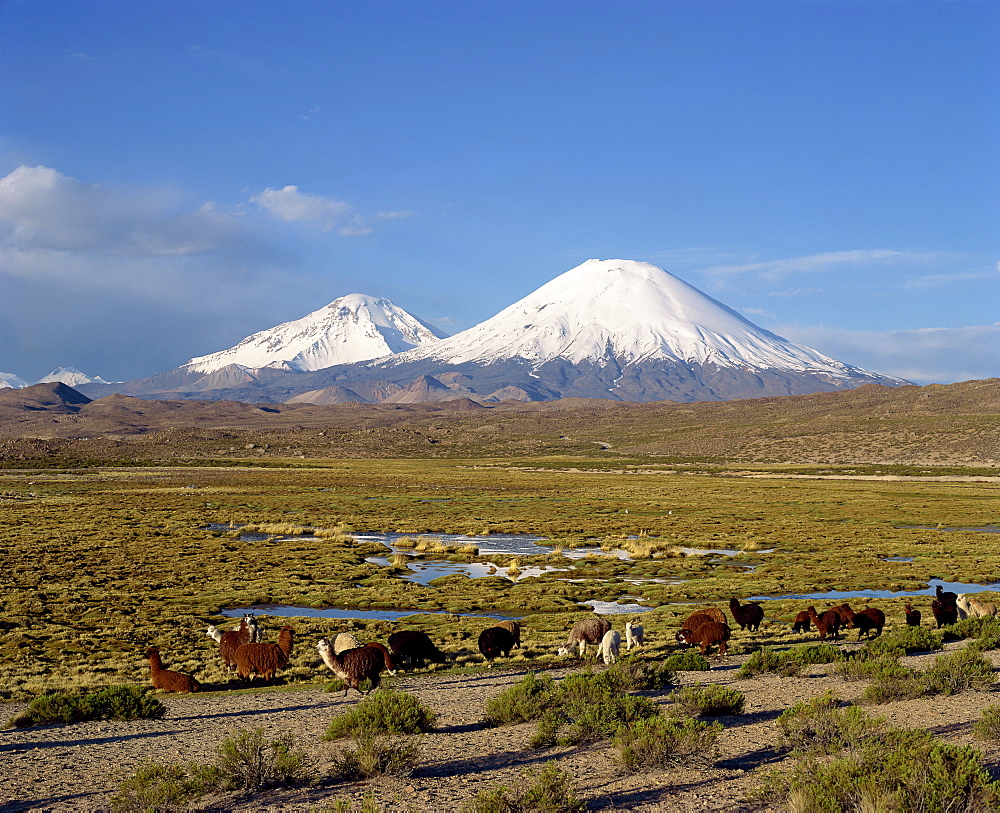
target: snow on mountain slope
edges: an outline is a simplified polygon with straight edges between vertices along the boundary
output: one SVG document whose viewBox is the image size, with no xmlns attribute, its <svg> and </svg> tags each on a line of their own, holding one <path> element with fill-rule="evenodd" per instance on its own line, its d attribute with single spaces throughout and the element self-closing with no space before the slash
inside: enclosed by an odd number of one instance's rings
<svg viewBox="0 0 1000 813">
<path fill-rule="evenodd" d="M 4 372 L 0 372 L 0 389 L 8 388 L 19 389 L 29 386 L 26 381 L 15 374 Z"/>
<path fill-rule="evenodd" d="M 107 384 L 111 383 L 98 376 L 90 376 L 74 368 L 59 367 L 35 383 L 53 383 L 60 382 L 68 386 L 73 387 L 91 383 L 100 384 Z"/>
<path fill-rule="evenodd" d="M 230 349 L 189 360 L 181 369 L 190 372 L 211 373 L 234 363 L 250 370 L 271 366 L 302 371 L 317 370 L 334 365 L 358 362 L 390 355 L 437 342 L 447 335 L 394 305 L 388 299 L 352 294 L 337 299 L 326 306 L 304 317 L 252 335 Z"/>
<path fill-rule="evenodd" d="M 751 323 L 731 309 L 656 266 L 638 261 L 592 259 L 562 274 L 488 320 L 436 344 L 418 348 L 387 361 L 391 365 L 421 359 L 431 359 L 451 364 L 487 363 L 523 357 L 537 366 L 557 358 L 575 364 L 613 359 L 621 365 L 659 360 L 725 367 L 775 368 L 841 377 L 857 370 L 807 347 L 794 344 Z"/>
</svg>

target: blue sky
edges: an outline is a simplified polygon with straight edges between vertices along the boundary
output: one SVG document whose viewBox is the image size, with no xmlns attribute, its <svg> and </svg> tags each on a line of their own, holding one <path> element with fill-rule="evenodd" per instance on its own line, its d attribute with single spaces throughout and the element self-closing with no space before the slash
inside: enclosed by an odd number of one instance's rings
<svg viewBox="0 0 1000 813">
<path fill-rule="evenodd" d="M 118 381 L 145 376 L 235 344 L 248 334 L 297 318 L 349 292 L 381 296 L 452 333 L 475 325 L 588 257 L 652 261 L 779 334 L 852 364 L 926 383 L 1000 376 L 1000 5 L 986 0 L 467 0 L 247 1 L 0 0 L 0 369 L 33 381 L 61 364 Z"/>
</svg>

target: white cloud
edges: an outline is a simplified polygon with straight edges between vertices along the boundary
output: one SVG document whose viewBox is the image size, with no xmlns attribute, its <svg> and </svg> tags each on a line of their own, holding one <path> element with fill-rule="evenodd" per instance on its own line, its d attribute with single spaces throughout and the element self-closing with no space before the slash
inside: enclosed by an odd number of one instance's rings
<svg viewBox="0 0 1000 813">
<path fill-rule="evenodd" d="M 189 282 L 214 276 L 231 278 L 233 274 L 243 275 L 250 264 L 273 259 L 273 251 L 256 244 L 242 222 L 207 205 L 193 210 L 185 208 L 176 193 L 163 190 L 123 190 L 88 184 L 44 166 L 21 166 L 0 180 L 0 274 L 35 281 L 59 282 L 88 288 L 103 287 L 155 296 L 180 297 Z"/>
<path fill-rule="evenodd" d="M 949 286 L 971 282 L 977 282 L 985 280 L 994 280 L 998 277 L 996 271 L 992 269 L 985 269 L 950 273 L 932 274 L 923 276 L 907 281 L 904 286 L 909 289 L 923 289 L 936 287 Z"/>
<path fill-rule="evenodd" d="M 310 194 L 300 192 L 298 186 L 288 185 L 280 189 L 270 187 L 251 197 L 250 201 L 257 204 L 275 218 L 288 222 L 302 221 L 318 225 L 323 231 L 328 231 L 336 227 L 350 215 L 352 210 L 348 204 L 336 200 L 330 197 Z"/>
<path fill-rule="evenodd" d="M 418 213 L 408 210 L 379 212 L 370 218 L 358 212 L 351 205 L 328 196 L 304 193 L 296 185 L 287 185 L 281 189 L 270 187 L 250 197 L 250 201 L 275 218 L 287 222 L 302 222 L 314 225 L 324 231 L 336 230 L 337 234 L 343 236 L 360 236 L 372 233 L 371 220 L 392 220 L 413 217 Z"/>
<path fill-rule="evenodd" d="M 774 330 L 795 342 L 807 345 L 839 360 L 877 372 L 890 374 L 919 383 L 947 383 L 1000 376 L 1000 322 L 995 324 L 950 328 L 928 328 L 882 332 L 874 331 L 855 331 L 823 326 L 784 326 Z"/>
<path fill-rule="evenodd" d="M 712 276 L 729 276 L 747 274 L 754 274 L 765 280 L 773 281 L 791 275 L 823 273 L 839 267 L 868 265 L 903 259 L 917 259 L 926 260 L 927 255 L 893 250 L 847 250 L 849 251 L 829 252 L 787 259 L 714 266 L 704 269 L 703 273 Z"/>
</svg>

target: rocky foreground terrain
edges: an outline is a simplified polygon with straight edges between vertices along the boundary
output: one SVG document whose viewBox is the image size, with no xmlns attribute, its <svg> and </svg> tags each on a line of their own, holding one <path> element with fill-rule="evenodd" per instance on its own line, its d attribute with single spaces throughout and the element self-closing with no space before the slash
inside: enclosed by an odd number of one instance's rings
<svg viewBox="0 0 1000 813">
<path fill-rule="evenodd" d="M 716 682 L 743 692 L 747 701 L 743 714 L 720 718 L 725 727 L 707 766 L 681 767 L 660 773 L 624 776 L 615 765 L 613 748 L 607 744 L 533 750 L 527 747 L 535 724 L 487 728 L 480 725 L 487 699 L 521 679 L 525 671 L 498 669 L 478 674 L 416 673 L 396 679 L 395 687 L 417 695 L 439 714 L 437 729 L 420 737 L 422 756 L 413 777 L 354 783 L 323 781 L 314 788 L 276 789 L 248 797 L 209 797 L 200 802 L 200 809 L 299 811 L 331 810 L 338 801 L 352 802 L 358 811 L 367 795 L 386 811 L 456 811 L 481 789 L 500 784 L 515 788 L 523 784 L 525 772 L 553 759 L 574 778 L 576 794 L 593 810 L 686 811 L 783 810 L 780 804 L 752 800 L 770 770 L 789 766 L 789 758 L 775 719 L 784 709 L 832 690 L 846 701 L 859 696 L 866 684 L 844 681 L 830 665 L 814 665 L 795 678 L 770 674 L 738 680 L 735 673 L 746 655 L 715 659 L 711 672 L 678 673 L 681 684 Z M 145 762 L 209 762 L 222 737 L 240 728 L 262 728 L 270 737 L 290 732 L 322 776 L 345 742 L 325 742 L 320 739 L 331 718 L 358 702 L 354 693 L 346 700 L 317 687 L 236 694 L 161 696 L 169 711 L 161 720 L 121 722 L 107 721 L 0 731 L 0 811 L 105 811 L 118 782 Z M 990 771 L 1000 776 L 1000 746 L 975 739 L 971 729 L 985 707 L 1000 700 L 994 692 L 968 692 L 950 697 L 930 697 L 867 707 L 870 714 L 884 716 L 892 726 L 925 728 L 944 741 L 979 748 Z M 912 668 L 926 668 L 936 655 L 922 654 L 903 659 Z M 6 720 L 22 707 L 10 703 L 1 710 Z M 666 693 L 650 694 L 668 710 Z M 1000 665 L 1000 652 L 987 652 L 994 665 Z"/>
</svg>

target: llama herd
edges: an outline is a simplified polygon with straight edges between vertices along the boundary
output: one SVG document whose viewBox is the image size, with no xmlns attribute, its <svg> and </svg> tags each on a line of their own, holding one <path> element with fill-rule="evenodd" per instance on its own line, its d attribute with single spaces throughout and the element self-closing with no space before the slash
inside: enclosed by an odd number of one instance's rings
<svg viewBox="0 0 1000 813">
<path fill-rule="evenodd" d="M 393 675 L 401 668 L 422 668 L 426 662 L 443 663 L 447 658 L 423 631 L 407 630 L 392 633 L 386 643 L 362 642 L 349 632 L 339 633 L 334 639 L 320 638 L 316 649 L 327 668 L 344 683 L 344 696 L 352 687 L 362 694 L 361 683 L 368 682 L 370 692 L 379 686 L 383 672 Z M 277 643 L 263 641 L 263 631 L 251 612 L 231 631 L 209 626 L 206 634 L 218 643 L 220 655 L 226 667 L 245 681 L 258 677 L 269 683 L 289 662 L 295 637 L 290 626 L 281 626 Z M 858 629 L 858 638 L 880 636 L 887 620 L 883 611 L 869 606 L 856 612 L 846 602 L 819 613 L 812 605 L 795 615 L 792 632 L 809 633 L 814 626 L 821 640 L 839 640 L 841 630 Z M 619 659 L 622 636 L 605 617 L 594 615 L 576 622 L 556 654 L 585 656 L 588 644 L 596 646 L 598 655 L 605 664 L 613 664 Z M 725 613 L 714 607 L 693 612 L 685 619 L 675 637 L 680 646 L 698 646 L 703 657 L 715 646 L 719 655 L 726 655 L 732 628 Z M 943 590 L 939 584 L 930 608 L 938 628 L 957 622 L 961 618 L 999 615 L 997 605 Z M 521 628 L 517 621 L 503 620 L 480 631 L 477 648 L 491 667 L 499 656 L 508 657 L 513 649 L 521 646 Z M 150 646 L 146 653 L 153 687 L 166 692 L 189 693 L 201 689 L 194 677 L 164 668 L 158 648 Z M 765 616 L 762 606 L 753 602 L 742 603 L 735 597 L 728 602 L 733 621 L 743 631 L 757 632 Z M 627 651 L 645 644 L 644 627 L 628 620 L 623 627 Z M 921 614 L 906 603 L 903 615 L 908 626 L 920 626 Z"/>
</svg>

